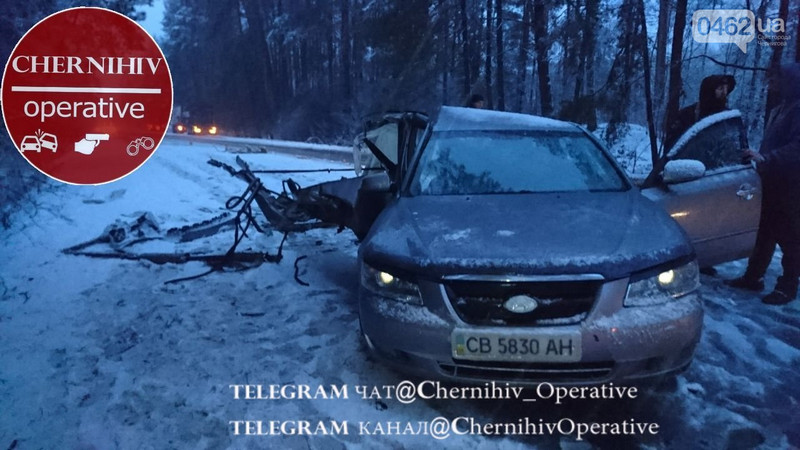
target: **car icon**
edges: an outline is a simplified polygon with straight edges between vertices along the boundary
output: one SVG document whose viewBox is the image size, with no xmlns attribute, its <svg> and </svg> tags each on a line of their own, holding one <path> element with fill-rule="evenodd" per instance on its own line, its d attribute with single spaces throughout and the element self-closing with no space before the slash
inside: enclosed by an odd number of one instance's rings
<svg viewBox="0 0 800 450">
<path fill-rule="evenodd" d="M 21 142 L 20 149 L 22 152 L 27 151 L 32 151 L 41 152 L 41 146 L 39 140 L 34 136 L 25 136 Z"/>
<path fill-rule="evenodd" d="M 44 133 L 39 139 L 39 143 L 42 148 L 48 149 L 52 151 L 52 152 L 56 152 L 57 146 L 57 138 L 55 135 L 48 133 Z"/>
</svg>

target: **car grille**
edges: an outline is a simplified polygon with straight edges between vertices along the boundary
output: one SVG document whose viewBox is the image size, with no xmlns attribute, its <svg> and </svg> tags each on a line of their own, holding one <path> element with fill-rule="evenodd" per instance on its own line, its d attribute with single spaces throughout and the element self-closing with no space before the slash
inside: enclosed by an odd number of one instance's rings
<svg viewBox="0 0 800 450">
<path fill-rule="evenodd" d="M 439 364 L 439 368 L 448 376 L 474 379 L 499 380 L 513 382 L 539 382 L 556 380 L 567 383 L 574 382 L 603 381 L 610 376 L 614 368 L 613 362 L 572 363 L 567 364 L 537 363 L 483 362 L 455 360 L 456 364 Z"/>
<path fill-rule="evenodd" d="M 458 315 L 464 322 L 475 325 L 498 326 L 541 326 L 566 325 L 579 323 L 587 316 L 595 301 L 601 280 L 515 282 L 456 280 L 445 280 L 444 285 L 450 302 Z M 503 306 L 510 297 L 522 295 L 534 298 L 538 306 L 528 313 L 511 312 Z"/>
</svg>

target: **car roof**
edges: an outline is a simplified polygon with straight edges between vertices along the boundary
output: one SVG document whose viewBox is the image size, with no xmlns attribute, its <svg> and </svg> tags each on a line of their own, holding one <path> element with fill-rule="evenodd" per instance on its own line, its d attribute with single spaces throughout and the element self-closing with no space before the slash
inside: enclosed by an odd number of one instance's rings
<svg viewBox="0 0 800 450">
<path fill-rule="evenodd" d="M 441 106 L 434 127 L 434 131 L 467 131 L 490 130 L 532 130 L 581 131 L 578 126 L 568 122 L 537 116 L 515 113 L 463 107 Z"/>
</svg>

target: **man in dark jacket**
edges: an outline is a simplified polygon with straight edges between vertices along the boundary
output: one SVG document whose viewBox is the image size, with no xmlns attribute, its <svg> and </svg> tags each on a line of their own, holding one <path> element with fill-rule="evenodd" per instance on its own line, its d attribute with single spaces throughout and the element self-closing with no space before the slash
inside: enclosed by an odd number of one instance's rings
<svg viewBox="0 0 800 450">
<path fill-rule="evenodd" d="M 783 255 L 782 261 L 783 273 L 778 279 L 774 291 L 763 298 L 763 302 L 769 304 L 787 304 L 797 296 L 800 273 L 800 63 L 782 67 L 780 73 L 771 77 L 770 89 L 777 89 L 781 102 L 770 113 L 760 151 L 745 150 L 745 158 L 755 162 L 762 182 L 762 207 L 756 244 L 744 275 L 727 283 L 732 286 L 760 292 L 764 286 L 763 277 L 772 258 L 776 245 L 780 245 Z"/>
<path fill-rule="evenodd" d="M 700 88 L 699 101 L 680 110 L 676 118 L 669 122 L 665 139 L 665 145 L 667 149 L 671 148 L 681 135 L 685 132 L 693 125 L 707 116 L 721 112 L 727 109 L 727 96 L 732 92 L 736 85 L 735 80 L 731 75 L 711 75 L 702 80 Z"/>
<path fill-rule="evenodd" d="M 465 105 L 470 108 L 483 109 L 485 108 L 485 99 L 482 95 L 478 94 L 471 95 Z"/>
</svg>

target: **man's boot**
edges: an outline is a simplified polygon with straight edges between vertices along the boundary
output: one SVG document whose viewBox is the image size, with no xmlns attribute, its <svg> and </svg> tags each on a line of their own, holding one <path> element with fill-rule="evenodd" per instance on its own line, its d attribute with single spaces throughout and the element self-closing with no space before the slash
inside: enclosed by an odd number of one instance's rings
<svg viewBox="0 0 800 450">
<path fill-rule="evenodd" d="M 762 302 L 766 304 L 775 305 L 781 305 L 786 304 L 792 301 L 796 298 L 798 290 L 798 279 L 796 278 L 790 279 L 783 276 L 779 277 L 774 291 L 763 298 Z"/>
<path fill-rule="evenodd" d="M 764 288 L 764 281 L 763 277 L 757 279 L 752 277 L 747 274 L 742 276 L 734 279 L 723 281 L 727 285 L 736 288 L 756 292 L 761 292 Z"/>
</svg>

